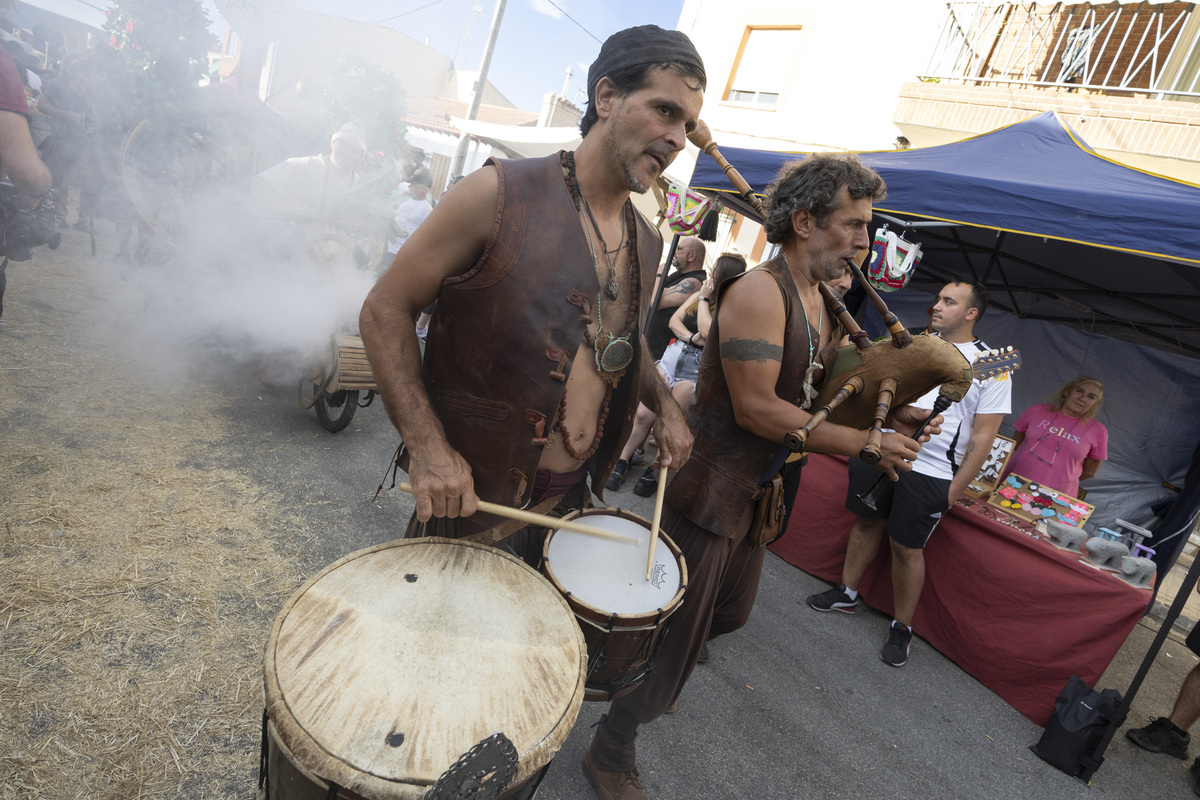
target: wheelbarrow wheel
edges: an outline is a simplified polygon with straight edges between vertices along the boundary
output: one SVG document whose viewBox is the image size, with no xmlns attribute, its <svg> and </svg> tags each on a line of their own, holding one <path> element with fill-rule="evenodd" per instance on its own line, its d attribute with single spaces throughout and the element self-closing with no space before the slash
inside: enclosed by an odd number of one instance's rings
<svg viewBox="0 0 1200 800">
<path fill-rule="evenodd" d="M 319 391 L 314 406 L 319 423 L 327 430 L 334 433 L 342 431 L 349 425 L 358 407 L 359 392 L 351 390 L 341 390 L 332 392 Z"/>
</svg>

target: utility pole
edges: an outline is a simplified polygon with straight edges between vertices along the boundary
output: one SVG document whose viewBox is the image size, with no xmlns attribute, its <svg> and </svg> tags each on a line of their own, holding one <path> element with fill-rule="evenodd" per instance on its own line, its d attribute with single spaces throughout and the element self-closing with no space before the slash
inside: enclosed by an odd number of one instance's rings
<svg viewBox="0 0 1200 800">
<path fill-rule="evenodd" d="M 472 97 L 466 117 L 467 121 L 476 119 L 486 81 L 491 59 L 494 50 L 507 0 L 498 0 L 478 75 L 473 88 Z M 460 137 L 456 153 L 450 171 L 452 181 L 461 178 L 470 137 L 468 133 L 463 132 Z"/>
</svg>

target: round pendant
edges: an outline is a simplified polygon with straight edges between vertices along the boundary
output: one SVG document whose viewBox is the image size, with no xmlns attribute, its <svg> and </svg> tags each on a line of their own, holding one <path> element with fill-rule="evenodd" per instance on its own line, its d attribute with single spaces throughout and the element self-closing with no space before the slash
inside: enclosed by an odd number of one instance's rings
<svg viewBox="0 0 1200 800">
<path fill-rule="evenodd" d="M 623 339 L 612 339 L 604 348 L 599 359 L 599 367 L 606 372 L 617 372 L 624 369 L 631 363 L 633 355 L 633 349 L 629 342 Z"/>
</svg>

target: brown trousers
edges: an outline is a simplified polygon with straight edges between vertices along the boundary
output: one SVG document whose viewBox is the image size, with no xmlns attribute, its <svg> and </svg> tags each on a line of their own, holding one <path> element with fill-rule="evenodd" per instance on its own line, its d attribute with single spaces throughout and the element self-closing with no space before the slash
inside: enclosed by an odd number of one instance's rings
<svg viewBox="0 0 1200 800">
<path fill-rule="evenodd" d="M 591 749 L 596 764 L 601 770 L 625 772 L 635 767 L 634 741 L 639 726 L 658 718 L 676 700 L 694 668 L 702 646 L 708 640 L 741 628 L 748 619 L 757 594 L 765 550 L 751 545 L 744 534 L 734 539 L 717 535 L 694 524 L 679 512 L 667 506 L 663 511 L 662 529 L 681 549 L 688 569 L 688 583 L 682 604 L 669 621 L 670 627 L 661 647 L 654 670 L 640 686 L 629 694 L 612 702 L 604 725 L 599 727 Z"/>
</svg>

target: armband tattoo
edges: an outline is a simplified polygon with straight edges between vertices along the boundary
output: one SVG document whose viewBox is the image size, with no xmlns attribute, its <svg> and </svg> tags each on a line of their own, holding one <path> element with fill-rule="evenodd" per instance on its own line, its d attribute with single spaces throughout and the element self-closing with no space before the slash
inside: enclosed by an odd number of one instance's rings
<svg viewBox="0 0 1200 800">
<path fill-rule="evenodd" d="M 783 346 L 771 343 L 765 340 L 751 340 L 736 338 L 731 338 L 721 344 L 720 351 L 722 359 L 733 361 L 752 361 L 760 363 L 769 361 L 782 362 L 783 354 Z"/>
</svg>

